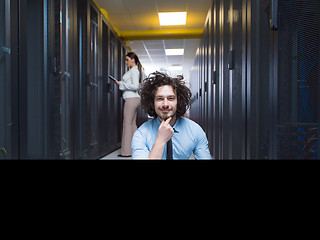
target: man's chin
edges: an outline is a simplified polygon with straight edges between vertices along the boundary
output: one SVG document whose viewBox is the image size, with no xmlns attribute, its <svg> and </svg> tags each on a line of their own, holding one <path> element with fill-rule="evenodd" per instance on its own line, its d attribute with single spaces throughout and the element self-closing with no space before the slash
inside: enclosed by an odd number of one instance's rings
<svg viewBox="0 0 320 240">
<path fill-rule="evenodd" d="M 171 117 L 173 120 L 175 116 L 176 115 L 170 115 L 172 114 L 168 115 L 159 115 L 160 120 L 162 121 L 166 121 Z"/>
<path fill-rule="evenodd" d="M 165 121 L 171 117 L 168 115 L 158 115 L 158 116 L 161 121 Z"/>
<path fill-rule="evenodd" d="M 160 121 L 163 122 L 161 121 L 165 121 L 169 118 L 167 117 L 159 116 Z"/>
</svg>

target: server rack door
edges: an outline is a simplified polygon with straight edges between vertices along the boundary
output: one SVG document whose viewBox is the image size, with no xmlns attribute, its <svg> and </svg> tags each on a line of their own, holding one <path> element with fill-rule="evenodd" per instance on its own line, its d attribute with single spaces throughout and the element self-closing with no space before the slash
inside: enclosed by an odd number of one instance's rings
<svg viewBox="0 0 320 240">
<path fill-rule="evenodd" d="M 221 47 L 221 79 L 222 83 L 221 84 L 221 97 L 220 101 L 221 101 L 220 107 L 221 115 L 221 126 L 222 124 L 221 133 L 221 148 L 222 152 L 221 159 L 229 159 L 231 158 L 229 150 L 233 147 L 230 144 L 230 124 L 231 126 L 230 117 L 230 83 L 231 78 L 230 75 L 231 71 L 228 67 L 228 57 L 231 50 L 230 47 L 230 38 L 232 37 L 231 33 L 231 25 L 229 19 L 230 4 L 230 0 L 221 1 L 221 12 L 222 14 L 220 19 L 220 23 L 222 30 L 220 33 L 222 38 L 220 43 Z"/>
<path fill-rule="evenodd" d="M 278 89 L 277 104 L 277 120 L 276 131 L 277 135 L 276 154 L 276 159 L 297 159 L 301 160 L 318 158 L 318 130 L 319 94 L 318 90 L 319 82 L 319 38 L 319 1 L 315 0 L 305 1 L 293 0 L 295 1 L 284 0 L 279 2 L 277 6 L 273 6 L 272 10 L 278 19 L 278 39 L 277 58 L 279 62 L 277 75 L 278 79 L 277 85 Z M 273 1 L 275 5 L 279 1 Z M 279 12 L 277 14 L 277 7 Z"/>
<path fill-rule="evenodd" d="M 10 82 L 11 78 L 10 65 L 11 58 L 10 37 L 10 1 L 6 0 L 1 0 L 0 3 L 0 134 L 0 160 L 13 158 L 12 145 L 12 129 L 11 108 L 11 86 Z"/>
<path fill-rule="evenodd" d="M 75 12 L 76 6 L 73 5 L 77 3 L 71 0 L 70 0 L 61 0 L 60 3 L 61 16 L 60 27 L 60 55 L 59 53 L 60 65 L 59 67 L 60 71 L 59 75 L 60 93 L 60 138 L 59 145 L 60 151 L 60 159 L 74 159 L 73 146 L 73 114 L 72 110 L 73 98 L 73 83 L 75 80 L 74 68 L 73 64 L 75 60 L 75 52 L 77 49 L 77 45 L 74 41 L 74 32 L 77 28 L 77 26 L 73 20 Z"/>
<path fill-rule="evenodd" d="M 229 153 L 231 159 L 246 159 L 246 99 L 247 94 L 246 89 L 246 83 L 247 79 L 243 73 L 246 69 L 246 59 L 243 59 L 243 55 L 246 51 L 246 41 L 245 37 L 246 29 L 246 20 L 242 16 L 246 11 L 245 1 L 231 0 L 230 3 L 230 7 L 228 11 L 228 17 L 230 24 L 230 40 L 228 62 L 228 66 L 230 75 L 229 96 L 229 114 L 230 118 L 229 135 Z"/>
<path fill-rule="evenodd" d="M 88 64 L 87 95 L 87 111 L 86 115 L 87 119 L 87 139 L 88 159 L 98 159 L 99 155 L 99 134 L 98 130 L 99 122 L 99 116 L 98 112 L 99 108 L 98 103 L 98 92 L 99 88 L 98 83 L 98 15 L 97 11 L 90 3 L 87 11 L 90 11 L 89 21 L 88 25 L 90 29 L 88 35 L 89 38 L 88 43 L 89 43 L 88 50 Z"/>
<path fill-rule="evenodd" d="M 88 26 L 87 21 L 88 17 L 87 6 L 87 0 L 78 0 L 77 3 L 77 34 L 77 50 L 74 51 L 78 53 L 78 59 L 75 61 L 78 79 L 74 83 L 74 107 L 75 111 L 74 120 L 74 155 L 76 159 L 87 159 L 88 157 L 89 151 L 87 147 L 87 134 L 86 117 L 87 95 L 87 67 L 88 37 Z"/>
<path fill-rule="evenodd" d="M 194 65 L 194 69 L 192 72 L 191 82 L 191 86 L 193 97 L 190 113 L 190 115 L 191 119 L 192 119 L 198 123 L 200 122 L 199 117 L 199 76 L 198 72 L 199 66 L 199 47 L 196 52 L 195 60 Z"/>
<path fill-rule="evenodd" d="M 214 84 L 212 84 L 213 61 L 213 43 L 212 45 L 213 39 L 213 26 L 212 28 L 213 20 L 212 22 L 213 18 L 212 8 L 211 8 L 209 13 L 208 26 L 208 47 L 207 51 L 208 57 L 207 62 L 208 60 L 207 79 L 207 93 L 208 97 L 207 100 L 208 108 L 207 106 L 208 111 L 207 116 L 208 116 L 207 135 L 209 143 L 209 145 L 210 153 L 213 154 L 214 148 L 213 131 L 214 133 L 214 126 L 213 109 L 214 111 L 213 104 L 213 94 Z"/>
<path fill-rule="evenodd" d="M 223 120 L 224 122 L 223 113 L 223 108 L 224 96 L 223 92 L 224 88 L 223 80 L 224 76 L 224 66 L 223 68 L 224 62 L 224 33 L 225 29 L 224 24 L 224 2 L 222 1 L 217 1 L 219 4 L 217 11 L 218 15 L 218 33 L 219 51 L 217 55 L 219 56 L 218 75 L 219 76 L 218 81 L 218 89 L 219 93 L 218 95 L 219 99 L 218 102 L 219 108 L 218 106 L 219 118 L 219 135 L 218 139 L 219 145 L 219 158 L 217 159 L 223 159 L 224 156 L 223 151 L 223 146 L 224 142 L 223 141 L 224 133 Z"/>
<path fill-rule="evenodd" d="M 271 109 L 273 96 L 272 95 L 274 90 L 273 85 L 273 78 L 270 71 L 273 60 L 272 56 L 273 52 L 272 47 L 273 32 L 270 29 L 270 1 L 248 1 L 247 11 L 252 16 L 247 18 L 247 37 L 248 41 L 247 48 L 247 63 L 248 94 L 248 98 L 247 102 L 248 106 L 248 122 L 247 126 L 248 130 L 247 155 L 247 159 L 269 159 L 270 151 L 272 143 L 271 138 L 272 129 L 271 126 L 271 122 L 273 121 Z"/>
<path fill-rule="evenodd" d="M 201 42 L 200 45 L 198 49 L 197 58 L 197 62 L 196 67 L 197 65 L 196 76 L 197 76 L 196 78 L 197 82 L 196 87 L 197 95 L 196 110 L 196 114 L 197 118 L 196 119 L 199 124 L 201 123 L 201 110 L 202 102 L 201 104 L 202 98 L 201 80 Z"/>
<path fill-rule="evenodd" d="M 201 122 L 200 124 L 205 131 L 206 129 L 206 101 L 205 103 L 206 98 L 205 85 L 205 80 L 206 76 L 205 75 L 206 63 L 205 59 L 206 59 L 205 51 L 206 47 L 206 28 L 205 28 L 203 37 L 201 41 L 201 69 L 200 67 L 201 74 L 200 72 L 201 78 L 201 100 L 202 98 L 201 105 Z"/>
<path fill-rule="evenodd" d="M 116 88 L 115 91 L 115 113 L 114 111 L 115 117 L 115 123 L 114 127 L 116 131 L 116 136 L 115 141 L 116 147 L 120 147 L 121 143 L 122 123 L 121 113 L 122 97 L 121 99 L 122 94 L 120 90 Z M 116 71 L 115 75 L 118 80 L 121 80 L 122 77 L 121 68 L 123 61 L 122 51 L 122 47 L 120 39 L 117 38 L 116 43 Z M 116 87 L 116 85 L 113 86 Z"/>
<path fill-rule="evenodd" d="M 208 133 L 209 113 L 209 108 L 208 93 L 208 89 L 209 69 L 209 51 L 208 53 L 209 45 L 209 40 L 210 36 L 209 32 L 210 24 L 210 18 L 209 18 L 205 28 L 204 48 L 204 57 L 203 80 L 204 106 L 203 105 L 204 110 L 203 115 L 204 120 L 204 124 L 203 125 L 206 133 Z"/>
<path fill-rule="evenodd" d="M 198 101 L 197 97 L 198 93 L 198 73 L 197 71 L 199 66 L 198 65 L 198 59 L 199 47 L 196 52 L 196 54 L 193 69 L 190 75 L 190 84 L 192 95 L 192 102 L 190 112 L 190 118 L 197 122 L 199 122 L 198 109 Z"/>
<path fill-rule="evenodd" d="M 122 91 L 121 93 L 118 89 L 118 95 L 117 99 L 118 105 L 117 109 L 118 121 L 118 127 L 117 131 L 118 141 L 119 146 L 122 140 L 123 120 L 123 109 L 124 105 L 122 97 Z M 119 50 L 119 57 L 118 55 L 119 60 L 118 71 L 119 80 L 121 80 L 126 71 L 126 67 L 125 60 L 126 50 L 119 40 L 119 47 L 118 52 Z"/>
<path fill-rule="evenodd" d="M 110 125 L 109 121 L 110 121 L 109 117 L 110 113 L 109 106 L 108 101 L 109 103 L 109 93 L 113 83 L 109 76 L 109 68 L 108 70 L 109 62 L 109 29 L 106 23 L 102 20 L 102 47 L 101 45 L 102 51 L 101 53 L 102 57 L 102 88 L 101 111 L 101 119 L 102 117 L 101 126 L 101 144 L 101 148 L 100 155 L 103 156 L 108 154 L 110 150 L 110 142 L 109 144 L 110 138 L 109 139 L 110 132 Z"/>
<path fill-rule="evenodd" d="M 48 74 L 47 70 L 48 64 L 48 41 L 47 37 L 48 31 L 47 27 L 48 17 L 48 10 L 47 1 L 32 0 L 20 1 L 19 32 L 19 76 L 20 134 L 20 159 L 46 159 L 50 157 L 48 143 L 49 127 L 48 105 L 49 101 L 48 96 Z"/>
<path fill-rule="evenodd" d="M 203 101 L 204 96 L 203 91 L 203 58 L 204 52 L 203 54 L 204 42 L 203 44 L 204 40 L 203 37 L 200 42 L 199 55 L 199 69 L 198 73 L 199 79 L 198 77 L 199 85 L 199 125 L 203 128 L 204 128 L 203 123 L 204 123 L 203 112 L 204 110 L 203 105 L 204 99 Z"/>
<path fill-rule="evenodd" d="M 213 6 L 212 14 L 213 18 L 212 23 L 212 28 L 213 38 L 211 43 L 213 52 L 212 57 L 213 58 L 212 63 L 213 64 L 212 69 L 212 79 L 213 90 L 212 99 L 213 105 L 212 103 L 213 111 L 212 110 L 213 117 L 213 142 L 213 151 L 211 152 L 214 158 L 215 159 L 219 159 L 220 153 L 220 113 L 219 111 L 220 107 L 219 103 L 220 95 L 220 83 L 219 79 L 220 73 L 220 30 L 219 26 L 220 22 L 220 5 L 219 1 L 214 1 Z"/>
<path fill-rule="evenodd" d="M 109 132 L 109 140 L 110 148 L 114 150 L 116 143 L 116 137 L 115 139 L 116 133 L 116 129 L 114 128 L 115 122 L 115 111 L 116 113 L 115 104 L 115 91 L 117 90 L 114 83 L 113 83 L 111 79 L 109 79 L 110 83 L 110 87 L 108 93 L 108 107 L 109 113 L 108 118 L 109 124 L 108 122 Z M 115 71 L 116 66 L 115 59 L 116 48 L 115 44 L 115 37 L 111 30 L 109 30 L 109 45 L 109 75 L 115 78 L 116 78 Z"/>
</svg>

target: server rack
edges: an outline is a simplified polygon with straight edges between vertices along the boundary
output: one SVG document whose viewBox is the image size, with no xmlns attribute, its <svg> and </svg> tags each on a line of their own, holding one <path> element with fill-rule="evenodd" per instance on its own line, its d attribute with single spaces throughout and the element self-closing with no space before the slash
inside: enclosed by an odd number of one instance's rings
<svg viewBox="0 0 320 240">
<path fill-rule="evenodd" d="M 11 29 L 15 27 L 16 22 L 12 21 L 14 20 L 12 16 L 16 7 L 11 5 L 9 0 L 2 0 L 0 3 L 0 74 L 0 131 L 0 159 L 8 159 L 17 157 L 18 138 L 16 133 L 18 128 L 18 120 L 14 112 L 11 107 L 17 107 L 17 99 L 13 91 L 16 86 L 16 71 L 13 71 L 17 65 L 16 59 L 17 49 L 12 46 L 15 37 L 11 33 Z M 14 82 L 10 80 L 14 78 Z"/>
<path fill-rule="evenodd" d="M 110 82 L 109 77 L 109 71 L 108 67 L 109 63 L 109 40 L 110 42 L 109 35 L 109 28 L 105 20 L 103 18 L 101 27 L 102 29 L 102 38 L 101 65 L 102 63 L 101 69 L 102 73 L 101 78 L 102 76 L 101 82 L 102 86 L 101 90 L 101 102 L 102 102 L 100 111 L 101 115 L 100 132 L 100 143 L 101 141 L 100 155 L 106 155 L 110 149 L 109 137 L 111 130 L 109 123 L 109 98 L 110 100 L 109 93 L 112 82 Z"/>
<path fill-rule="evenodd" d="M 279 1 L 274 11 L 278 13 L 278 37 L 277 54 L 279 66 L 278 73 L 278 83 L 277 140 L 278 141 L 276 155 L 281 158 L 310 159 L 318 159 L 317 155 L 319 120 L 318 121 L 319 111 L 319 94 L 318 90 L 319 82 L 319 11 L 319 1 Z"/>
<path fill-rule="evenodd" d="M 319 129 L 319 71 L 320 67 L 319 56 L 319 3 L 315 0 L 310 1 L 294 0 L 262 0 L 258 1 L 246 0 L 241 1 L 229 0 L 215 0 L 210 10 L 196 60 L 193 76 L 198 76 L 198 84 L 192 83 L 193 88 L 199 85 L 198 89 L 193 89 L 193 93 L 200 92 L 200 100 L 194 99 L 190 116 L 195 120 L 199 119 L 207 134 L 210 141 L 210 149 L 215 159 L 319 159 L 318 149 L 319 143 L 318 137 Z M 202 49 L 209 49 L 213 52 L 211 64 L 206 65 L 206 55 L 210 58 L 210 53 Z M 206 70 L 212 73 L 211 77 Z M 212 24 L 209 20 L 211 14 Z M 207 115 L 202 113 L 209 111 Z M 210 87 L 206 85 L 211 82 Z"/>
<path fill-rule="evenodd" d="M 110 73 L 119 79 L 124 72 L 124 54 L 128 49 L 113 30 L 111 26 L 93 1 L 81 0 L 37 0 L 17 1 L 1 0 L 0 34 L 0 84 L 1 90 L 0 121 L 0 159 L 99 159 L 119 147 L 121 139 L 122 113 L 122 101 L 118 90 L 108 77 Z M 111 121 L 116 121 L 116 125 Z"/>
</svg>

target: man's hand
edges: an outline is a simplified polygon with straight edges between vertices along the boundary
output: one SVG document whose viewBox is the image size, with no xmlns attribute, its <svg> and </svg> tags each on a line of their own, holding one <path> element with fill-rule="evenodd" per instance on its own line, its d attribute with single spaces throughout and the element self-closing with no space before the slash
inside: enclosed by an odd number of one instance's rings
<svg viewBox="0 0 320 240">
<path fill-rule="evenodd" d="M 161 158 L 162 158 L 165 146 L 170 139 L 171 139 L 174 134 L 174 131 L 171 125 L 170 126 L 170 122 L 172 119 L 171 117 L 165 121 L 162 122 L 159 128 L 158 135 L 157 139 L 153 148 L 149 156 L 150 159 L 157 159 L 161 160 Z"/>
<path fill-rule="evenodd" d="M 166 144 L 172 137 L 174 135 L 174 131 L 171 125 L 170 126 L 170 122 L 172 119 L 171 117 L 165 121 L 162 122 L 159 128 L 158 135 L 158 140 L 161 142 Z"/>
</svg>

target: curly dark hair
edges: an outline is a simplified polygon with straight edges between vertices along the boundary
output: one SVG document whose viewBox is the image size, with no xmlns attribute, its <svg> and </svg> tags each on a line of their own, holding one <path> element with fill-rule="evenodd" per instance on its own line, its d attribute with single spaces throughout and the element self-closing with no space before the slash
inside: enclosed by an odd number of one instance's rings
<svg viewBox="0 0 320 240">
<path fill-rule="evenodd" d="M 157 114 L 155 110 L 154 103 L 155 94 L 158 88 L 162 86 L 168 85 L 173 87 L 173 91 L 176 92 L 178 105 L 177 106 L 177 117 L 182 117 L 191 106 L 191 100 L 192 94 L 189 88 L 185 84 L 183 80 L 183 76 L 177 76 L 177 78 L 173 78 L 164 73 L 156 72 L 149 75 L 149 77 L 144 80 L 140 89 L 139 88 L 139 93 L 141 97 L 141 105 L 143 109 L 148 115 L 156 118 Z"/>
</svg>

